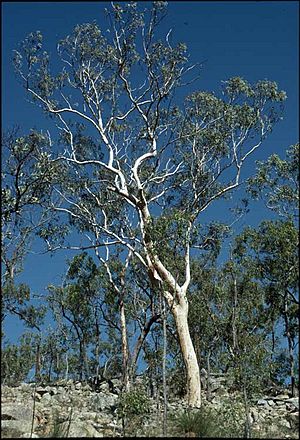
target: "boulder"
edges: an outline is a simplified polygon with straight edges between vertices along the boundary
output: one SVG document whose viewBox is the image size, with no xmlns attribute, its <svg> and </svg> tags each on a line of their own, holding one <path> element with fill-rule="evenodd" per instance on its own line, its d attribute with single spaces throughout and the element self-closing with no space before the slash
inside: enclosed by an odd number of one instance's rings
<svg viewBox="0 0 300 440">
<path fill-rule="evenodd" d="M 299 430 L 299 413 L 290 413 L 286 415 L 286 418 L 289 422 L 292 429 Z"/>
<path fill-rule="evenodd" d="M 18 437 L 31 431 L 32 419 L 33 414 L 33 410 L 32 406 L 27 406 L 23 404 L 14 403 L 12 404 L 3 404 L 1 408 L 1 431 L 2 437 L 11 438 Z M 36 424 L 34 422 L 34 427 Z"/>
<path fill-rule="evenodd" d="M 289 407 L 288 409 L 292 410 L 293 408 L 294 406 L 294 408 L 299 410 L 299 397 L 294 397 L 296 398 L 289 398 L 289 399 L 285 401 L 286 405 L 290 406 Z"/>
<path fill-rule="evenodd" d="M 252 424 L 253 423 L 257 423 L 259 421 L 260 417 L 260 416 L 256 408 L 252 408 L 250 412 L 250 416 Z"/>
<path fill-rule="evenodd" d="M 92 424 L 85 421 L 78 420 L 74 420 L 73 422 L 72 420 L 70 426 L 68 431 L 68 423 L 69 422 L 65 422 L 61 425 L 63 425 L 62 429 L 67 433 L 67 430 L 68 432 L 68 437 L 78 437 L 76 438 L 85 437 L 96 437 L 98 438 L 103 437 L 103 434 L 98 431 Z"/>
<path fill-rule="evenodd" d="M 269 406 L 275 406 L 275 404 L 274 400 L 270 399 L 268 399 L 267 402 Z"/>
<path fill-rule="evenodd" d="M 285 394 L 278 394 L 277 396 L 273 398 L 274 401 L 281 400 L 286 400 L 290 398 L 289 395 Z"/>
<path fill-rule="evenodd" d="M 82 384 L 83 383 L 79 382 L 75 384 L 75 390 L 81 390 L 82 386 Z"/>
<path fill-rule="evenodd" d="M 257 401 L 257 405 L 260 406 L 268 406 L 268 401 L 264 399 L 261 399 Z"/>
<path fill-rule="evenodd" d="M 41 396 L 42 396 L 47 393 L 49 393 L 49 387 L 45 387 L 40 386 L 36 387 L 36 393 L 37 393 Z"/>
<path fill-rule="evenodd" d="M 110 410 L 114 410 L 117 406 L 117 404 L 118 396 L 114 394 L 109 394 L 100 392 L 91 396 L 89 400 L 90 406 L 92 410 L 97 411 Z"/>
<path fill-rule="evenodd" d="M 41 402 L 46 405 L 49 404 L 51 404 L 52 400 L 53 400 L 50 394 L 51 393 L 46 392 L 41 398 Z"/>
</svg>

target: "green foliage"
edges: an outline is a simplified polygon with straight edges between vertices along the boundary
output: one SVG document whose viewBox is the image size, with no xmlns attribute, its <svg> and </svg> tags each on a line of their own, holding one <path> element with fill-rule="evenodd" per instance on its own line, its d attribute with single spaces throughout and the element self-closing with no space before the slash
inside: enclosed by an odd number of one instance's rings
<svg viewBox="0 0 300 440">
<path fill-rule="evenodd" d="M 171 424 L 175 427 L 177 436 L 178 435 L 189 437 L 212 438 L 239 438 L 243 437 L 244 413 L 242 405 L 236 402 L 228 402 L 224 402 L 220 408 L 210 408 L 205 406 L 198 410 L 191 409 L 187 410 L 180 414 L 174 414 L 171 418 Z"/>
<path fill-rule="evenodd" d="M 150 400 L 142 388 L 137 388 L 124 393 L 119 396 L 118 409 L 117 409 L 119 417 L 122 419 L 123 431 L 123 435 L 125 436 L 132 433 L 136 435 L 140 431 L 143 420 L 146 417 L 150 410 Z"/>
<path fill-rule="evenodd" d="M 35 359 L 34 340 L 31 334 L 25 334 L 21 336 L 19 345 L 4 343 L 1 352 L 1 383 L 14 386 L 25 380 L 34 364 Z"/>
<path fill-rule="evenodd" d="M 243 403 L 232 398 L 227 400 L 222 401 L 222 406 L 216 409 L 215 418 L 215 426 L 217 426 L 217 431 L 216 436 L 222 438 L 244 438 L 245 420 L 246 416 Z"/>
<path fill-rule="evenodd" d="M 265 201 L 267 207 L 276 212 L 280 215 L 288 218 L 292 216 L 297 218 L 299 207 L 299 142 L 288 148 L 286 152 L 286 158 L 282 159 L 276 154 L 271 155 L 267 161 L 263 162 L 257 162 L 258 168 L 256 174 L 252 177 L 248 179 L 248 190 L 252 197 L 256 199 L 261 198 Z"/>
<path fill-rule="evenodd" d="M 35 328 L 39 330 L 44 320 L 46 312 L 46 308 L 44 305 L 38 306 L 30 305 L 31 295 L 30 289 L 28 285 L 24 283 L 17 284 L 12 281 L 14 280 L 9 280 L 3 284 L 2 289 L 2 315 L 4 319 L 8 314 L 12 314 L 16 316 L 21 319 L 26 326 L 30 328 Z"/>
<path fill-rule="evenodd" d="M 122 394 L 119 401 L 118 413 L 121 417 L 144 416 L 149 412 L 150 407 L 150 403 L 149 399 L 145 393 L 143 389 L 136 389 Z"/>
<path fill-rule="evenodd" d="M 193 410 L 187 410 L 180 414 L 175 416 L 172 421 L 178 431 L 178 434 L 188 437 L 213 437 L 216 431 L 216 427 L 214 418 L 212 417 L 212 413 L 205 408 L 197 411 Z"/>
</svg>

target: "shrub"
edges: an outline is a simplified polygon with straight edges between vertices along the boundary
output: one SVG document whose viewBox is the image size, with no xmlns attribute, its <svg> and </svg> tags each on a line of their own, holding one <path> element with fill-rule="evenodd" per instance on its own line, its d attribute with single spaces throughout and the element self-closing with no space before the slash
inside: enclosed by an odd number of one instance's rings
<svg viewBox="0 0 300 440">
<path fill-rule="evenodd" d="M 213 437 L 215 433 L 215 420 L 212 416 L 212 412 L 206 408 L 198 410 L 185 410 L 182 414 L 177 415 L 173 418 L 173 422 L 177 431 L 179 435 L 184 435 L 188 437 Z"/>
<path fill-rule="evenodd" d="M 144 415 L 149 412 L 150 406 L 150 401 L 148 397 L 143 390 L 137 389 L 124 393 L 120 396 L 118 413 L 122 416 L 126 417 L 129 416 L 133 416 L 137 415 L 140 416 Z"/>
<path fill-rule="evenodd" d="M 131 431 L 135 430 L 136 432 L 139 427 L 138 424 L 149 412 L 150 408 L 150 401 L 148 397 L 143 390 L 137 389 L 122 394 L 119 399 L 118 412 L 122 420 L 123 430 L 123 434 L 125 437 L 125 428 L 127 428 Z"/>
<path fill-rule="evenodd" d="M 220 408 L 213 408 L 203 407 L 197 410 L 193 409 L 189 409 L 178 415 L 172 416 L 172 421 L 177 434 L 189 437 L 224 438 L 243 438 L 244 433 L 245 419 L 244 411 L 242 405 L 238 402 L 224 402 Z"/>
</svg>

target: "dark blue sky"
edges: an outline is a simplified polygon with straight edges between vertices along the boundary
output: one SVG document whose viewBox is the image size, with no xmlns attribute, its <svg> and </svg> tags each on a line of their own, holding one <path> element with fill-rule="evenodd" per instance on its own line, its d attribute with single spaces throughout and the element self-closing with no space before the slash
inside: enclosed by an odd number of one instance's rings
<svg viewBox="0 0 300 440">
<path fill-rule="evenodd" d="M 169 13 L 164 25 L 166 33 L 172 27 L 174 41 L 181 41 L 187 44 L 191 62 L 206 60 L 197 87 L 202 90 L 218 91 L 222 81 L 234 76 L 240 76 L 252 82 L 262 79 L 276 81 L 281 89 L 286 90 L 288 98 L 285 105 L 284 120 L 276 126 L 273 132 L 257 154 L 248 162 L 244 177 L 253 171 L 254 161 L 265 159 L 271 154 L 275 152 L 283 156 L 287 147 L 298 141 L 299 95 L 298 87 L 299 73 L 298 43 L 299 29 L 298 17 L 299 13 L 299 3 L 292 1 L 208 1 L 182 2 L 169 1 Z M 56 42 L 70 33 L 76 24 L 96 20 L 104 31 L 109 27 L 104 15 L 104 8 L 110 5 L 106 2 L 2 2 L 2 122 L 4 130 L 18 124 L 25 133 L 32 127 L 45 128 L 49 122 L 42 118 L 40 110 L 26 101 L 25 93 L 15 77 L 11 63 L 12 51 L 17 48 L 18 43 L 30 32 L 40 30 L 44 37 L 45 48 L 54 57 Z M 29 283 L 33 291 L 42 293 L 48 283 L 59 283 L 61 275 L 64 271 L 65 255 L 61 253 L 52 258 L 32 255 L 27 259 L 22 279 Z M 11 340 L 16 340 L 22 327 L 13 319 L 7 319 L 4 330 Z M 245 221 L 250 224 L 256 223 L 262 219 L 256 207 Z M 145 8 L 150 2 L 141 2 Z"/>
</svg>

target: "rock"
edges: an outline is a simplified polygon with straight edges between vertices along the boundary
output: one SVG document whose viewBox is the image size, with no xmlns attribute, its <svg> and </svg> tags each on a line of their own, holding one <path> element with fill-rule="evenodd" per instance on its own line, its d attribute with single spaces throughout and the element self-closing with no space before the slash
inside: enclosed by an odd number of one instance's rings
<svg viewBox="0 0 300 440">
<path fill-rule="evenodd" d="M 290 413 L 286 415 L 286 419 L 288 420 L 292 429 L 299 430 L 299 413 Z"/>
<path fill-rule="evenodd" d="M 121 421 L 117 418 L 118 398 L 118 386 L 123 385 L 118 378 L 99 383 L 99 392 L 91 391 L 90 386 L 78 381 L 69 383 L 61 382 L 49 385 L 43 384 L 36 387 L 36 398 L 35 407 L 36 415 L 34 423 L 33 438 L 43 438 L 68 434 L 69 437 L 88 437 L 121 436 L 122 432 Z M 264 426 L 274 427 L 274 433 L 282 438 L 294 438 L 294 434 L 299 425 L 298 417 L 299 399 L 289 397 L 286 391 L 282 391 L 280 396 L 274 397 L 270 393 L 264 394 L 250 409 L 249 418 L 253 428 L 253 432 L 264 432 Z M 2 437 L 29 438 L 31 429 L 34 385 L 22 384 L 18 387 L 2 386 Z M 206 401 L 206 390 L 202 394 L 204 407 L 215 409 L 220 409 L 224 403 L 240 398 L 241 394 L 237 391 L 229 391 L 222 377 L 211 375 L 211 385 L 216 388 L 210 394 L 210 401 Z M 155 399 L 150 400 L 150 411 L 147 417 L 137 427 L 137 435 L 153 435 L 161 424 L 163 407 L 161 399 Z M 175 416 L 187 407 L 187 402 L 180 398 L 169 395 L 169 413 Z M 69 427 L 69 416 L 71 415 L 71 423 Z"/>
<path fill-rule="evenodd" d="M 108 393 L 110 392 L 110 388 L 108 382 L 103 382 L 98 388 L 99 391 L 104 393 Z"/>
<path fill-rule="evenodd" d="M 44 404 L 51 404 L 49 403 L 53 400 L 52 399 L 51 395 L 47 392 L 46 393 L 42 395 L 41 402 Z"/>
<path fill-rule="evenodd" d="M 30 384 L 26 383 L 21 383 L 19 388 L 20 388 L 21 391 L 25 393 L 30 393 L 32 390 L 32 386 L 31 388 Z"/>
<path fill-rule="evenodd" d="M 41 396 L 42 396 L 47 393 L 49 393 L 49 387 L 46 388 L 41 386 L 38 386 L 36 389 L 36 393 L 37 393 Z"/>
<path fill-rule="evenodd" d="M 224 377 L 209 377 L 207 380 L 207 390 L 209 387 L 210 392 L 213 392 L 217 390 L 224 385 L 225 379 Z"/>
<path fill-rule="evenodd" d="M 63 386 L 59 386 L 57 389 L 57 394 L 60 394 L 65 393 L 66 390 L 65 389 Z"/>
<path fill-rule="evenodd" d="M 64 404 L 70 403 L 71 400 L 69 395 L 65 393 L 60 393 L 55 396 L 55 401 L 57 402 L 66 405 Z"/>
<path fill-rule="evenodd" d="M 290 398 L 284 402 L 287 404 L 289 404 L 289 406 L 290 406 L 292 410 L 293 408 L 293 407 L 299 410 L 299 397 L 294 397 L 296 398 Z"/>
<path fill-rule="evenodd" d="M 91 396 L 90 400 L 90 404 L 91 408 L 95 411 L 100 411 L 108 409 L 115 409 L 117 405 L 118 396 L 113 394 L 106 394 L 101 392 Z"/>
<path fill-rule="evenodd" d="M 286 394 L 280 394 L 273 398 L 274 401 L 280 400 L 284 400 L 289 399 L 289 396 Z"/>
<path fill-rule="evenodd" d="M 258 412 L 257 409 L 253 408 L 250 412 L 250 416 L 252 420 L 252 423 L 257 423 L 259 421 L 260 417 Z"/>
<path fill-rule="evenodd" d="M 221 396 L 229 395 L 228 394 L 228 392 L 226 388 L 224 387 L 226 386 L 220 385 L 219 388 L 217 388 L 215 392 L 216 392 L 216 395 Z"/>
<path fill-rule="evenodd" d="M 75 384 L 75 390 L 81 390 L 82 386 L 81 382 L 79 382 Z"/>
<path fill-rule="evenodd" d="M 268 398 L 267 402 L 269 406 L 275 406 L 275 404 L 274 400 L 269 400 Z"/>
<path fill-rule="evenodd" d="M 276 400 L 275 403 L 276 406 L 283 407 L 285 406 L 285 401 L 281 400 Z"/>
<path fill-rule="evenodd" d="M 121 380 L 117 378 L 113 378 L 112 380 L 111 378 L 111 381 L 114 387 L 117 388 L 121 388 L 122 386 L 122 382 Z"/>
<path fill-rule="evenodd" d="M 21 435 L 20 438 L 39 438 L 39 435 L 38 435 L 34 433 L 30 434 L 32 433 L 25 433 Z"/>
<path fill-rule="evenodd" d="M 83 420 L 90 420 L 95 421 L 97 417 L 98 412 L 88 411 L 84 411 L 86 412 L 82 412 L 79 414 L 79 418 Z"/>
<path fill-rule="evenodd" d="M 6 404 L 2 405 L 1 410 L 1 432 L 3 437 L 10 437 L 8 438 L 18 437 L 31 431 L 33 411 L 32 407 L 21 404 L 13 403 L 15 404 Z M 36 424 L 34 422 L 34 427 Z"/>
<path fill-rule="evenodd" d="M 260 406 L 268 406 L 268 401 L 264 399 L 261 399 L 257 401 L 257 405 Z"/>
<path fill-rule="evenodd" d="M 103 437 L 103 434 L 96 430 L 94 426 L 86 421 L 73 420 L 75 421 L 71 421 L 70 428 L 69 427 L 68 437 L 78 437 L 76 438 L 85 437 L 96 437 L 98 438 Z M 68 423 L 70 422 L 64 422 L 63 426 L 64 432 L 67 432 L 68 428 Z"/>
</svg>

